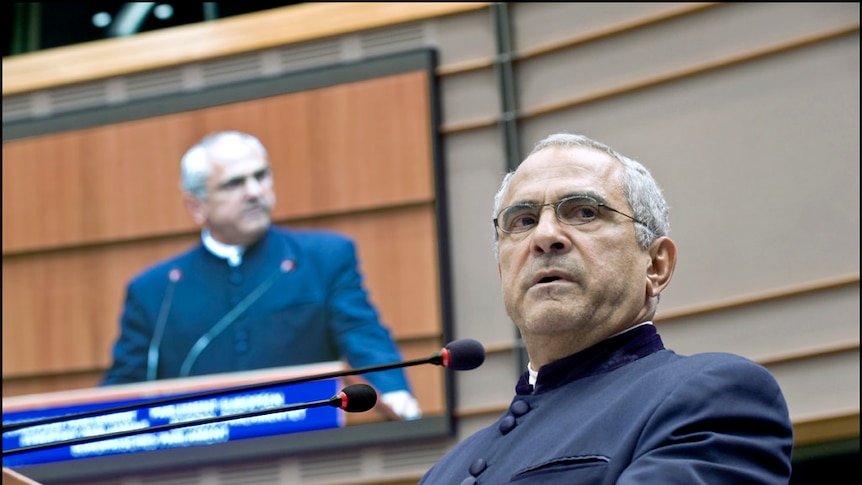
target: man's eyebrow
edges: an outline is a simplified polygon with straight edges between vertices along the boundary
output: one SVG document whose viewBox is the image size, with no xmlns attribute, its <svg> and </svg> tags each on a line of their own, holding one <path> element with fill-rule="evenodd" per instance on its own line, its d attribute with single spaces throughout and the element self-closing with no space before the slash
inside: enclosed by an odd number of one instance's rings
<svg viewBox="0 0 862 485">
<path fill-rule="evenodd" d="M 552 202 L 558 202 L 564 199 L 576 197 L 584 197 L 592 199 L 597 202 L 606 204 L 606 199 L 595 191 L 588 190 L 586 191 L 580 190 L 578 191 L 569 192 L 562 195 Z M 543 204 L 543 202 L 541 202 L 536 199 L 522 199 L 518 200 L 514 200 L 509 203 L 507 207 L 516 206 L 533 206 Z"/>
<path fill-rule="evenodd" d="M 583 197 L 592 199 L 600 203 L 606 203 L 606 199 L 602 196 L 596 192 L 591 190 L 583 191 L 572 192 L 567 194 L 563 196 L 558 200 L 574 197 Z"/>
<path fill-rule="evenodd" d="M 237 175 L 219 183 L 219 187 L 223 187 L 244 181 L 249 176 L 257 178 L 264 175 L 270 173 L 270 167 L 265 167 L 255 171 L 248 175 Z"/>
<path fill-rule="evenodd" d="M 523 200 L 514 200 L 510 202 L 507 206 L 507 207 L 516 206 L 527 206 L 539 204 L 538 200 L 532 199 L 525 199 L 527 200 L 521 199 Z"/>
<path fill-rule="evenodd" d="M 244 180 L 248 177 L 246 176 L 235 176 L 230 178 L 219 183 L 219 187 L 224 187 Z"/>
</svg>

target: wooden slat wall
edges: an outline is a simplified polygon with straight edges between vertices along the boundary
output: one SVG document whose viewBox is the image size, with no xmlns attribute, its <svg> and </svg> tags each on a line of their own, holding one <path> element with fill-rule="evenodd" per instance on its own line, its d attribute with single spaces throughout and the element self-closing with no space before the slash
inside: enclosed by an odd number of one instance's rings
<svg viewBox="0 0 862 485">
<path fill-rule="evenodd" d="M 109 361 L 111 346 L 116 338 L 125 282 L 145 267 L 198 241 L 198 229 L 184 211 L 178 186 L 180 159 L 185 150 L 207 133 L 230 128 L 256 134 L 269 149 L 278 199 L 274 219 L 281 224 L 332 229 L 355 237 L 371 297 L 409 357 L 422 357 L 440 348 L 442 330 L 438 284 L 437 235 L 428 72 L 413 72 L 191 111 L 8 142 L 3 146 L 3 396 L 94 386 Z M 442 379 L 432 370 L 410 370 L 410 378 L 423 383 L 419 395 L 425 409 L 443 411 Z"/>
</svg>

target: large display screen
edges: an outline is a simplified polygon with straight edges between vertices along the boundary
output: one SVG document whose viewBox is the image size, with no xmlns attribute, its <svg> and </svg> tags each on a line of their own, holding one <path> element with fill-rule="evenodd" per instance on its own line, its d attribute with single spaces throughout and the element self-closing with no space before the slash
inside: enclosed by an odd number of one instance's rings
<svg viewBox="0 0 862 485">
<path fill-rule="evenodd" d="M 235 129 L 256 135 L 268 149 L 278 201 L 272 216 L 274 224 L 301 229 L 327 229 L 354 239 L 364 287 L 406 361 L 431 356 L 450 341 L 451 320 L 444 176 L 438 139 L 439 113 L 434 50 L 420 50 L 234 82 L 221 80 L 203 88 L 126 100 L 114 95 L 122 80 L 105 81 L 107 104 L 63 110 L 24 120 L 3 120 L 3 279 L 3 308 L 4 426 L 14 421 L 116 406 L 142 397 L 116 399 L 125 389 L 143 385 L 162 398 L 177 390 L 163 381 L 100 387 L 98 381 L 110 362 L 113 343 L 117 337 L 126 283 L 139 272 L 200 242 L 200 229 L 185 210 L 178 185 L 180 157 L 207 133 Z M 136 438 L 141 447 L 116 448 L 94 442 L 30 454 L 4 455 L 4 463 L 33 478 L 79 480 L 180 466 L 190 466 L 451 434 L 452 386 L 446 369 L 433 365 L 417 365 L 404 368 L 423 415 L 418 420 L 399 420 L 382 404 L 365 413 L 345 413 L 338 409 L 320 409 L 327 415 L 310 425 L 284 418 L 279 427 L 247 426 L 220 427 L 218 433 L 196 435 L 203 441 L 177 439 L 191 431 L 166 431 L 162 437 Z M 4 449 L 90 433 L 97 428 L 91 418 L 72 434 L 19 431 L 4 433 Z M 295 403 L 329 398 L 338 389 L 289 386 L 270 390 L 263 401 Z M 169 418 L 145 407 L 125 423 L 143 430 Z M 209 389 L 232 387 L 230 373 L 213 377 Z M 87 393 L 86 403 L 65 399 L 68 392 Z M 63 105 L 62 93 L 54 93 L 56 106 Z M 156 445 L 176 439 L 170 450 Z M 20 402 L 41 402 L 24 410 Z"/>
</svg>

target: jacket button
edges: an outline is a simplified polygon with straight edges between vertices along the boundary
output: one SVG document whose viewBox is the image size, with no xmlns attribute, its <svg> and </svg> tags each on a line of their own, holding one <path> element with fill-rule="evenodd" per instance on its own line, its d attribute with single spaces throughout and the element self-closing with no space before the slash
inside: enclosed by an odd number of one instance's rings
<svg viewBox="0 0 862 485">
<path fill-rule="evenodd" d="M 510 411 L 517 417 L 519 417 L 527 413 L 530 409 L 529 403 L 524 400 L 517 400 L 512 403 L 510 407 Z"/>
<path fill-rule="evenodd" d="M 514 428 L 516 424 L 515 418 L 510 415 L 506 415 L 502 420 L 499 426 L 499 429 L 502 434 L 506 434 L 510 432 Z"/>
<path fill-rule="evenodd" d="M 474 476 L 478 476 L 481 472 L 485 470 L 487 466 L 487 464 L 483 458 L 478 458 L 469 466 L 469 473 Z"/>
</svg>

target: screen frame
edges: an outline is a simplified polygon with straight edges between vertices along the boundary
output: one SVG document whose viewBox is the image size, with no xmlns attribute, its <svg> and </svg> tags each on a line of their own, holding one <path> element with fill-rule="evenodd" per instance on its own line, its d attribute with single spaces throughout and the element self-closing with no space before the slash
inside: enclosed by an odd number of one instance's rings
<svg viewBox="0 0 862 485">
<path fill-rule="evenodd" d="M 451 270 L 450 263 L 445 170 L 441 151 L 439 86 L 436 77 L 437 53 L 433 48 L 423 48 L 393 54 L 286 73 L 275 77 L 245 81 L 207 88 L 195 92 L 171 94 L 151 99 L 54 115 L 46 118 L 4 123 L 3 141 L 76 130 L 272 96 L 326 87 L 423 69 L 427 71 L 431 131 L 428 135 L 431 142 L 434 185 L 441 332 L 444 342 L 450 341 L 452 336 Z M 37 480 L 83 481 L 103 476 L 209 465 L 242 460 L 260 460 L 265 458 L 348 448 L 390 444 L 394 442 L 452 436 L 455 430 L 453 414 L 455 399 L 455 388 L 450 370 L 444 369 L 445 411 L 440 415 L 430 416 L 411 421 L 391 421 L 364 423 L 338 428 L 247 439 L 231 442 L 133 453 L 134 461 L 126 454 L 76 460 L 73 467 L 69 462 L 62 462 L 16 467 L 17 471 Z"/>
</svg>

